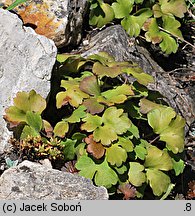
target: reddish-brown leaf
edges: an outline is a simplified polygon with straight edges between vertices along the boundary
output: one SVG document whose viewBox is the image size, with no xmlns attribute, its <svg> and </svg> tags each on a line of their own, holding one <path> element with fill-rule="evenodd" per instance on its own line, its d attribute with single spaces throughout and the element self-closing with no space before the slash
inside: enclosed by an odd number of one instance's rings
<svg viewBox="0 0 195 216">
<path fill-rule="evenodd" d="M 103 145 L 100 143 L 95 142 L 93 139 L 93 135 L 92 134 L 90 135 L 89 136 L 85 138 L 85 142 L 88 144 L 87 148 L 87 152 L 91 153 L 96 159 L 100 159 L 104 154 L 105 153 L 105 149 Z"/>
</svg>

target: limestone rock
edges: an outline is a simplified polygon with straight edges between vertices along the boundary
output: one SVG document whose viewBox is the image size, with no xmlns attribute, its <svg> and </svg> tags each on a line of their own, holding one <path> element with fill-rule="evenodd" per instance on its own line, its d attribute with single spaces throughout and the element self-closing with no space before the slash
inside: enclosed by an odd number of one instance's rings
<svg viewBox="0 0 195 216">
<path fill-rule="evenodd" d="M 13 14 L 6 10 L 0 9 L 0 93 L 1 91 L 0 98 L 0 152 L 2 152 L 5 146 L 10 135 L 6 127 L 5 122 L 3 118 L 5 108 L 12 105 L 13 99 L 18 91 L 29 91 L 33 89 L 39 94 L 46 98 L 50 90 L 50 81 L 52 69 L 55 62 L 56 57 L 57 49 L 53 41 L 43 36 L 36 34 L 33 29 L 28 27 L 24 27 L 22 22 L 17 15 Z"/>
<path fill-rule="evenodd" d="M 193 123 L 195 115 L 195 102 L 193 98 L 182 89 L 176 87 L 177 83 L 175 79 L 167 74 L 151 57 L 149 52 L 144 48 L 135 43 L 135 38 L 129 38 L 123 28 L 119 25 L 115 25 L 110 27 L 109 27 L 95 35 L 90 38 L 88 45 L 81 48 L 82 56 L 85 57 L 91 54 L 97 53 L 100 51 L 105 51 L 114 56 L 117 61 L 132 61 L 136 63 L 147 73 L 151 74 L 155 79 L 155 83 L 149 86 L 150 89 L 158 91 L 165 97 L 167 102 L 171 106 L 186 119 L 187 125 L 187 131 L 192 123 Z"/>
<path fill-rule="evenodd" d="M 91 180 L 87 179 L 76 174 L 72 174 L 70 173 L 48 168 L 37 163 L 32 162 L 28 161 L 23 161 L 22 163 L 15 167 L 10 168 L 3 173 L 0 178 L 0 200 L 6 199 L 9 200 L 11 199 L 16 200 L 24 199 L 29 200 L 33 199 L 44 200 L 48 199 L 53 200 L 104 200 L 108 199 L 107 189 L 103 187 L 97 187 L 92 184 Z"/>
<path fill-rule="evenodd" d="M 20 5 L 13 9 L 20 16 L 24 23 L 29 25 L 34 26 L 36 33 L 43 35 L 53 40 L 58 47 L 59 47 L 71 44 L 72 45 L 76 45 L 80 42 L 81 38 L 83 21 L 83 18 L 86 12 L 87 6 L 87 0 L 77 0 L 79 1 L 71 0 L 28 0 L 27 2 Z M 8 6 L 16 0 L 0 0 L 3 5 Z"/>
</svg>

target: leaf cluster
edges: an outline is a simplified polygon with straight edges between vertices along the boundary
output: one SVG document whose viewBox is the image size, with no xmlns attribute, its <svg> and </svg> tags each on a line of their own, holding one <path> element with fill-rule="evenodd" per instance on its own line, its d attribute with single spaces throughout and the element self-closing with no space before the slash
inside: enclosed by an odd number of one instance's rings
<svg viewBox="0 0 195 216">
<path fill-rule="evenodd" d="M 81 175 L 94 181 L 94 185 L 105 186 L 108 190 L 113 192 L 122 191 L 125 199 L 137 197 L 143 199 L 145 191 L 149 186 L 152 190 L 155 197 L 162 198 L 166 197 L 174 186 L 172 182 L 171 176 L 177 176 L 183 172 L 184 164 L 181 155 L 184 149 L 184 128 L 185 122 L 183 118 L 175 112 L 172 108 L 167 106 L 158 97 L 158 103 L 151 96 L 151 91 L 146 88 L 148 83 L 153 82 L 153 78 L 132 62 L 116 62 L 113 57 L 104 52 L 101 52 L 84 58 L 78 55 L 59 54 L 57 59 L 61 65 L 61 89 L 56 95 L 56 108 L 64 110 L 64 117 L 54 125 L 43 119 L 42 114 L 47 105 L 45 100 L 33 90 L 28 93 L 24 92 L 18 93 L 14 99 L 14 105 L 6 109 L 4 118 L 12 127 L 21 128 L 17 147 L 25 154 L 32 158 L 40 159 L 38 158 L 48 157 L 51 159 L 61 159 L 68 162 L 76 160 L 75 167 Z M 124 74 L 127 76 L 133 76 L 136 81 L 130 83 L 124 78 Z"/>
<path fill-rule="evenodd" d="M 145 32 L 144 36 L 148 42 L 155 44 L 159 44 L 161 50 L 167 54 L 176 53 L 179 45 L 177 39 L 183 39 L 182 33 L 179 28 L 181 27 L 180 19 L 184 17 L 184 15 L 187 11 L 187 6 L 184 0 L 156 0 L 152 1 L 134 0 L 112 0 L 110 4 L 103 0 L 89 0 L 90 4 L 89 24 L 93 26 L 100 28 L 109 23 L 119 20 L 122 26 L 131 37 L 135 37 L 139 36 L 143 32 Z"/>
</svg>

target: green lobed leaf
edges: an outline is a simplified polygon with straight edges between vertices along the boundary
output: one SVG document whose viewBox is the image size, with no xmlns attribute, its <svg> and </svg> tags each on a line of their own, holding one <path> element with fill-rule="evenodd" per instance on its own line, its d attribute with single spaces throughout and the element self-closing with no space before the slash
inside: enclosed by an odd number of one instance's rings
<svg viewBox="0 0 195 216">
<path fill-rule="evenodd" d="M 155 196 L 160 196 L 167 191 L 171 182 L 170 179 L 170 177 L 161 171 L 156 169 L 147 169 L 146 174 L 147 178 Z"/>
<path fill-rule="evenodd" d="M 140 33 L 141 29 L 143 25 L 146 21 L 148 18 L 152 16 L 152 11 L 148 8 L 142 8 L 144 9 L 140 9 L 136 14 L 132 15 L 130 15 L 124 18 L 121 22 L 121 24 L 126 31 L 131 37 L 135 36 L 136 38 Z"/>
<path fill-rule="evenodd" d="M 80 170 L 79 175 L 84 176 L 82 177 L 88 178 L 92 180 L 97 170 L 96 167 L 97 166 L 92 159 L 85 155 L 80 157 L 79 158 L 76 163 L 75 165 L 76 169 Z"/>
<path fill-rule="evenodd" d="M 171 16 L 163 16 L 163 28 L 175 36 L 180 37 L 178 38 L 183 39 L 183 37 L 181 31 L 180 32 L 179 28 L 181 25 L 182 24 L 173 17 Z"/>
<path fill-rule="evenodd" d="M 34 113 L 30 111 L 27 111 L 26 116 L 26 122 L 29 126 L 33 128 L 38 132 L 40 132 L 42 128 L 43 124 L 41 116 L 39 113 Z"/>
<path fill-rule="evenodd" d="M 150 146 L 147 150 L 147 154 L 145 158 L 145 161 L 144 166 L 147 168 L 153 168 L 165 171 L 171 170 L 173 167 L 172 159 L 171 158 L 167 152 L 166 150 L 161 150 L 154 146 Z"/>
<path fill-rule="evenodd" d="M 124 165 L 120 167 L 116 167 L 115 165 L 114 169 L 118 172 L 117 173 L 121 175 L 125 173 L 127 171 L 127 167 Z"/>
<path fill-rule="evenodd" d="M 65 160 L 73 160 L 75 156 L 75 145 L 77 141 L 76 140 L 66 139 L 66 141 L 62 141 L 60 142 L 60 146 L 63 146 L 64 150 L 63 148 L 63 153 L 65 157 Z"/>
<path fill-rule="evenodd" d="M 90 25 L 94 25 L 98 27 L 99 28 L 103 27 L 105 25 L 110 22 L 114 19 L 114 12 L 112 8 L 109 4 L 102 2 L 97 6 L 97 7 L 92 9 L 90 12 L 89 19 L 89 23 Z"/>
<path fill-rule="evenodd" d="M 178 49 L 178 45 L 179 46 L 174 38 L 170 36 L 171 35 L 165 32 L 161 32 L 161 33 L 163 40 L 160 44 L 159 46 L 161 47 L 162 51 L 169 55 L 170 54 L 173 52 L 174 53 L 176 53 Z"/>
<path fill-rule="evenodd" d="M 117 19 L 123 18 L 129 15 L 129 14 L 132 10 L 133 8 L 134 0 L 117 0 L 117 2 L 115 2 L 112 4 L 112 8 L 113 8 L 115 14 L 115 18 L 119 18 Z"/>
<path fill-rule="evenodd" d="M 137 187 L 141 186 L 146 180 L 146 174 L 142 171 L 144 171 L 144 166 L 137 162 L 130 162 L 129 165 L 130 163 L 130 168 L 128 173 L 129 181 L 132 184 Z"/>
<path fill-rule="evenodd" d="M 98 52 L 97 54 L 93 54 L 88 56 L 87 59 L 91 60 L 98 61 L 103 65 L 105 65 L 103 66 L 107 65 L 108 62 L 113 62 L 116 60 L 113 58 L 114 57 L 110 55 L 106 52 Z"/>
<path fill-rule="evenodd" d="M 78 160 L 76 164 L 76 168 L 81 171 L 78 174 L 87 178 L 93 179 L 94 177 L 95 184 L 98 186 L 103 186 L 107 188 L 109 188 L 113 185 L 115 185 L 118 181 L 118 177 L 114 170 L 110 168 L 106 160 L 100 164 L 95 164 L 92 159 L 86 156 L 81 156 Z M 95 178 L 94 176 L 95 174 Z"/>
<path fill-rule="evenodd" d="M 69 127 L 68 122 L 62 121 L 61 121 L 57 123 L 54 128 L 53 132 L 55 137 L 58 137 L 56 136 L 63 138 L 64 138 L 69 129 Z"/>
<path fill-rule="evenodd" d="M 136 127 L 132 122 L 131 125 L 129 129 L 128 128 L 129 133 L 130 131 L 134 137 L 138 139 L 139 138 L 140 138 L 138 127 Z"/>
<path fill-rule="evenodd" d="M 177 176 L 181 174 L 181 172 L 182 174 L 185 167 L 184 161 L 180 159 L 179 161 L 175 161 L 172 157 L 173 166 L 174 172 L 175 170 L 175 175 Z"/>
<path fill-rule="evenodd" d="M 80 122 L 82 118 L 86 117 L 86 111 L 85 113 L 86 107 L 82 105 L 80 106 L 76 109 L 74 110 L 70 117 L 69 117 L 63 120 L 68 122 L 70 123 L 73 123 Z"/>
<path fill-rule="evenodd" d="M 121 166 L 123 162 L 125 162 L 127 158 L 127 154 L 126 150 L 119 146 L 118 143 L 116 144 L 112 144 L 111 147 L 106 148 L 106 158 L 108 162 L 112 165 L 117 165 L 115 166 L 119 167 Z"/>
<path fill-rule="evenodd" d="M 140 145 L 136 145 L 134 149 L 134 150 L 136 154 L 136 160 L 138 158 L 142 160 L 144 160 L 147 154 L 147 151 L 144 145 L 142 144 L 138 144 Z"/>
<path fill-rule="evenodd" d="M 29 137 L 29 136 L 32 137 L 39 137 L 40 136 L 39 132 L 38 132 L 32 127 L 28 125 L 25 125 L 20 136 L 20 140 L 23 140 Z"/>
</svg>

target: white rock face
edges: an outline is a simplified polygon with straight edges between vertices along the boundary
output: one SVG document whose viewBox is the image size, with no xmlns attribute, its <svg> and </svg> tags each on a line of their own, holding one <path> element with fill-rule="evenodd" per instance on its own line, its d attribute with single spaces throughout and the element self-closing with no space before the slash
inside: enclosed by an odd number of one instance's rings
<svg viewBox="0 0 195 216">
<path fill-rule="evenodd" d="M 23 23 L 18 17 L 18 16 L 0 8 L 0 153 L 2 152 L 5 146 L 10 135 L 6 127 L 5 122 L 3 118 L 4 111 L 8 106 L 12 105 L 13 99 L 18 91 L 29 91 L 33 89 L 44 97 L 46 98 L 50 90 L 50 81 L 52 69 L 56 59 L 57 49 L 53 41 L 43 36 L 36 34 L 33 29 L 27 27 L 23 27 Z"/>
<path fill-rule="evenodd" d="M 98 187 L 94 186 L 91 180 L 87 179 L 76 174 L 72 174 L 70 173 L 48 168 L 42 165 L 28 161 L 23 161 L 22 163 L 15 167 L 10 168 L 3 173 L 0 178 L 0 200 L 6 199 L 7 200 L 13 199 L 16 200 L 51 200 L 104 200 L 108 199 L 108 194 L 106 188 L 102 187 Z"/>
</svg>

